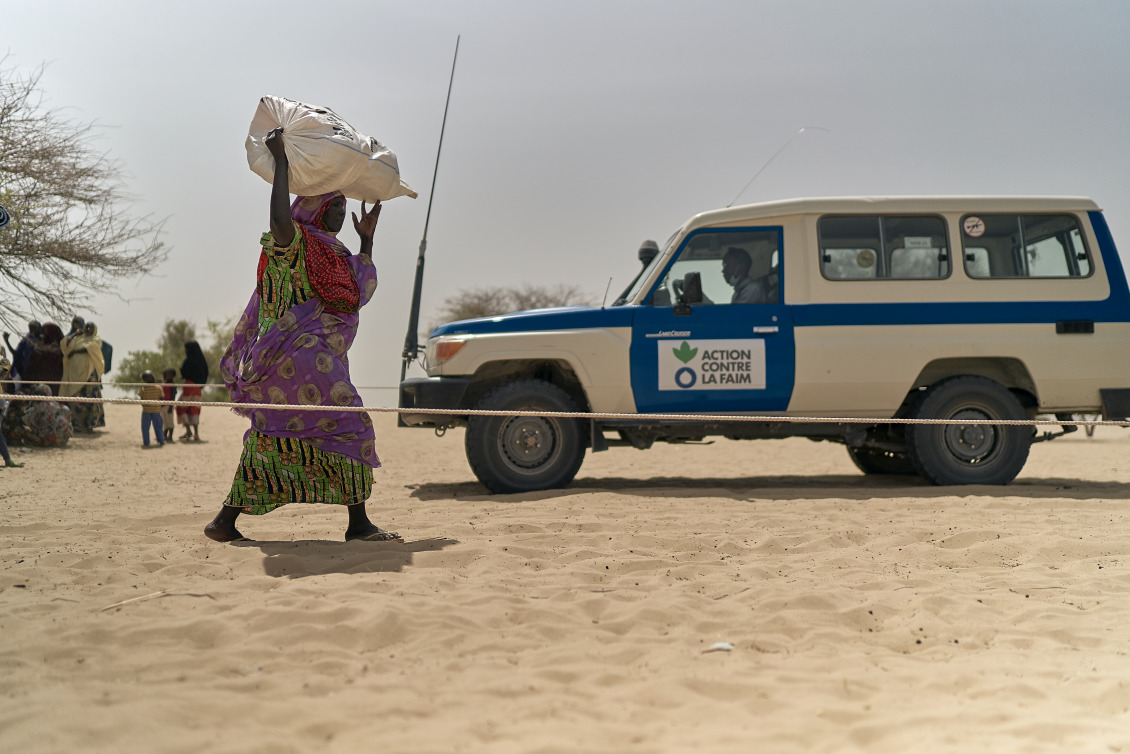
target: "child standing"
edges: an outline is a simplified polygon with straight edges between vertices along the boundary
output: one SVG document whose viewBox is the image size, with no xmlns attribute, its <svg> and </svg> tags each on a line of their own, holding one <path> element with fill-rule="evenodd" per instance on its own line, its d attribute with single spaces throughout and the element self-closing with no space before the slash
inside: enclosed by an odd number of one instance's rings
<svg viewBox="0 0 1130 754">
<path fill-rule="evenodd" d="M 177 393 L 176 383 L 176 369 L 167 367 L 163 372 L 163 382 L 161 386 L 163 393 L 163 401 L 174 401 Z M 161 406 L 161 415 L 163 419 L 165 442 L 174 442 L 175 418 L 175 408 L 171 405 Z"/>
<path fill-rule="evenodd" d="M 157 441 L 157 447 L 163 447 L 165 443 L 165 435 L 160 404 L 143 403 L 142 408 L 142 427 L 143 447 L 147 449 L 151 448 L 149 433 L 152 425 Z M 141 387 L 139 392 L 141 400 L 161 400 L 163 395 L 162 388 L 155 383 L 155 377 L 151 371 L 146 370 L 142 375 L 143 382 L 148 383 Z"/>
</svg>

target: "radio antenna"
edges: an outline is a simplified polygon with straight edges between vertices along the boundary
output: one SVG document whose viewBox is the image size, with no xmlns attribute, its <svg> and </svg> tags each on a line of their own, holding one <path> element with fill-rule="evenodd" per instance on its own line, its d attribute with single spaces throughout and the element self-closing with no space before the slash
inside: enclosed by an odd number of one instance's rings
<svg viewBox="0 0 1130 754">
<path fill-rule="evenodd" d="M 440 136 L 423 234 L 419 247 L 408 327 L 402 353 L 401 382 L 405 379 L 408 366 L 414 361 L 419 352 L 418 335 L 419 315 L 428 227 L 430 223 L 430 217 L 444 135 L 461 35 L 459 35 L 456 42 Z"/>
<path fill-rule="evenodd" d="M 727 209 L 732 206 L 766 168 L 795 140 L 802 134 L 807 131 L 814 130 L 829 132 L 827 128 L 808 126 L 810 127 L 802 127 L 788 139 L 781 146 L 759 169 L 750 180 L 726 206 Z"/>
<path fill-rule="evenodd" d="M 613 279 L 611 276 L 606 287 L 606 289 L 602 303 L 601 309 L 604 309 L 606 304 L 607 298 Z"/>
</svg>

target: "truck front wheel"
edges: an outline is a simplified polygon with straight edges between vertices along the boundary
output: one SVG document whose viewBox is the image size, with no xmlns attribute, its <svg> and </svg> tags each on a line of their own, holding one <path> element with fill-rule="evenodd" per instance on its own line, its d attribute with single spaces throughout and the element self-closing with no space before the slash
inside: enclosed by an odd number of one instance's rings
<svg viewBox="0 0 1130 754">
<path fill-rule="evenodd" d="M 906 427 L 907 454 L 920 475 L 936 485 L 986 484 L 1001 485 L 1010 483 L 1023 467 L 1027 459 L 1033 435 L 1033 427 L 1024 425 L 960 424 L 913 424 Z M 1022 420 L 1028 418 L 1024 408 L 1014 395 L 995 381 L 977 376 L 959 376 L 938 382 L 928 390 L 916 413 L 916 418 L 966 420 Z"/>
<path fill-rule="evenodd" d="M 476 477 L 493 493 L 516 493 L 563 487 L 572 481 L 583 460 L 585 448 L 581 419 L 522 416 L 471 416 L 465 436 L 465 448 L 468 461 Z M 504 410 L 571 412 L 580 410 L 562 389 L 543 381 L 528 379 L 507 383 L 487 393 L 475 408 L 486 410 Z"/>
</svg>

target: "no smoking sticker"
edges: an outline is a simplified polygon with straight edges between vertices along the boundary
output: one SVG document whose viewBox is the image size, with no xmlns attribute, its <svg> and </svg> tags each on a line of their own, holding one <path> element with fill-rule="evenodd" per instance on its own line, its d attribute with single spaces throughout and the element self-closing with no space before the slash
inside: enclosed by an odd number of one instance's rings
<svg viewBox="0 0 1130 754">
<path fill-rule="evenodd" d="M 984 221 L 980 218 L 975 216 L 971 216 L 964 219 L 963 227 L 965 234 L 970 237 L 979 238 L 984 234 L 986 229 Z"/>
</svg>

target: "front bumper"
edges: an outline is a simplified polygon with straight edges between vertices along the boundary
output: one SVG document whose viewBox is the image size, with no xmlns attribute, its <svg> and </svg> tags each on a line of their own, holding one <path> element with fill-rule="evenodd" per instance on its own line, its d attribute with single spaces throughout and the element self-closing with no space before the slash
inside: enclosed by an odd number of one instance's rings
<svg viewBox="0 0 1130 754">
<path fill-rule="evenodd" d="M 401 382 L 399 388 L 399 408 L 404 409 L 420 408 L 433 409 L 458 409 L 462 407 L 463 397 L 471 383 L 471 377 L 428 377 L 426 378 L 410 378 Z M 457 414 L 420 414 L 402 411 L 398 415 L 398 426 L 409 427 L 446 427 L 457 423 Z"/>
</svg>

